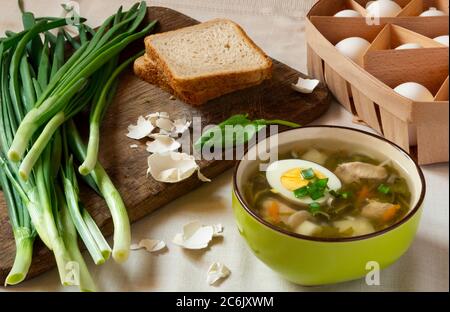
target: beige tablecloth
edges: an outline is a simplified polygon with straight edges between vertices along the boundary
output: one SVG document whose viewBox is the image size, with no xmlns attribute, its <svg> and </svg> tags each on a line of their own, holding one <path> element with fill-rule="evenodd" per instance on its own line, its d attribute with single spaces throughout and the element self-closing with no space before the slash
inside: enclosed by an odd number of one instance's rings
<svg viewBox="0 0 450 312">
<path fill-rule="evenodd" d="M 133 239 L 148 237 L 165 240 L 169 245 L 165 254 L 151 255 L 144 252 L 133 252 L 128 262 L 120 266 L 111 261 L 102 267 L 89 266 L 101 290 L 112 291 L 321 291 L 449 291 L 449 177 L 447 164 L 424 167 L 428 190 L 423 217 L 418 234 L 410 250 L 397 263 L 381 272 L 381 286 L 367 286 L 363 280 L 322 287 L 307 288 L 292 284 L 279 277 L 253 256 L 239 235 L 232 216 L 230 193 L 231 172 L 227 172 L 210 183 L 164 207 L 133 226 Z M 299 70 L 306 72 L 306 60 L 303 18 L 314 0 L 161 0 L 149 1 L 150 5 L 164 6 L 176 9 L 201 21 L 217 17 L 231 18 L 242 25 L 253 39 L 271 56 Z M 170 243 L 173 237 L 185 223 L 194 220 L 199 220 L 206 224 L 221 223 L 225 226 L 224 238 L 214 243 L 208 251 L 194 252 L 184 251 Z M 82 16 L 87 17 L 91 25 L 97 25 L 120 5 L 129 6 L 135 0 L 79 0 Z M 15 0 L 1 0 L 0 17 L 0 32 L 20 29 L 20 16 Z M 10 290 L 62 290 L 58 283 L 57 271 L 53 270 Z M 232 270 L 231 276 L 218 287 L 207 286 L 206 273 L 209 266 L 213 261 L 222 261 Z M 352 116 L 335 103 L 325 116 L 315 124 L 334 124 L 369 129 L 352 124 Z M 26 8 L 40 15 L 57 15 L 62 12 L 56 0 L 25 0 Z"/>
</svg>

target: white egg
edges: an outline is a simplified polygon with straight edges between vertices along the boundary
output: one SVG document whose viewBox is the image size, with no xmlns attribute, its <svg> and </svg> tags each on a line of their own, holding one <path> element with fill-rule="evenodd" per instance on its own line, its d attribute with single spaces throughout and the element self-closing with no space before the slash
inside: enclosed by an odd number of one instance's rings
<svg viewBox="0 0 450 312">
<path fill-rule="evenodd" d="M 434 101 L 434 97 L 432 93 L 428 89 L 422 85 L 414 82 L 408 82 L 400 85 L 395 88 L 394 91 L 401 95 L 414 101 L 423 102 L 430 102 Z M 410 123 L 408 133 L 409 131 L 409 146 L 413 146 L 417 145 L 417 131 L 416 127 Z"/>
<path fill-rule="evenodd" d="M 368 7 L 369 6 L 377 0 L 373 0 L 375 1 L 368 1 L 365 6 L 366 10 Z"/>
<path fill-rule="evenodd" d="M 333 16 L 335 17 L 362 17 L 362 15 L 358 12 L 354 10 L 346 9 L 348 10 L 343 10 L 338 12 Z"/>
<path fill-rule="evenodd" d="M 442 36 L 441 36 L 434 38 L 434 40 L 448 47 L 449 45 L 449 35 L 444 35 Z"/>
<path fill-rule="evenodd" d="M 295 197 L 293 190 L 286 187 L 282 181 L 282 177 L 286 177 L 286 175 L 289 171 L 300 169 L 300 170 L 313 169 L 315 173 L 327 178 L 328 178 L 328 186 L 329 190 L 339 190 L 342 186 L 341 182 L 334 173 L 322 166 L 316 163 L 298 159 L 290 159 L 288 160 L 282 160 L 273 162 L 268 168 L 266 172 L 266 178 L 272 189 L 273 189 L 280 195 L 289 200 L 298 204 L 307 205 L 315 202 L 323 204 L 329 197 L 328 189 L 325 193 L 325 196 L 319 199 L 314 200 L 309 197 L 299 198 Z"/>
<path fill-rule="evenodd" d="M 413 49 L 418 49 L 422 48 L 422 45 L 417 43 L 406 43 L 401 45 L 394 49 L 398 50 Z"/>
<path fill-rule="evenodd" d="M 402 9 L 396 2 L 389 0 L 380 0 L 372 2 L 370 5 L 368 5 L 366 9 L 368 13 L 369 16 L 376 17 L 394 17 L 398 15 Z"/>
<path fill-rule="evenodd" d="M 415 82 L 408 82 L 400 85 L 395 88 L 394 91 L 401 95 L 414 101 L 423 102 L 427 102 L 435 100 L 433 95 L 427 88 L 420 84 Z"/>
<path fill-rule="evenodd" d="M 441 11 L 434 7 L 430 7 L 427 11 L 425 11 L 421 14 L 419 15 L 422 17 L 441 16 L 445 16 L 446 14 L 442 11 Z"/>
<path fill-rule="evenodd" d="M 351 37 L 343 40 L 336 44 L 336 48 L 338 49 L 340 53 L 348 57 L 354 61 L 358 63 L 362 60 L 362 57 L 370 45 L 370 42 L 362 38 L 358 37 Z"/>
</svg>

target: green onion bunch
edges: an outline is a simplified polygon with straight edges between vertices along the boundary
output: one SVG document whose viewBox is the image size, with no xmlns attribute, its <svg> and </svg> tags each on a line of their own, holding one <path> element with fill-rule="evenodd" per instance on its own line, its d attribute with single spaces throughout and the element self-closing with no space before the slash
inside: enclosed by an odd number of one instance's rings
<svg viewBox="0 0 450 312">
<path fill-rule="evenodd" d="M 94 263 L 98 265 L 105 263 L 111 256 L 120 264 L 128 258 L 130 243 L 130 226 L 126 208 L 120 195 L 105 170 L 97 160 L 100 140 L 100 125 L 109 104 L 114 96 L 120 73 L 132 63 L 142 52 L 122 62 L 118 56 L 130 43 L 148 34 L 157 22 L 142 26 L 148 9 L 144 1 L 136 4 L 127 11 L 120 9 L 106 20 L 96 31 L 85 24 L 85 19 L 80 19 L 77 38 L 72 37 L 65 29 L 67 21 L 61 18 L 35 18 L 33 14 L 28 12 L 23 13 L 23 31 L 15 33 L 8 30 L 0 41 L 0 186 L 3 191 L 16 244 L 16 255 L 13 267 L 5 282 L 6 285 L 16 285 L 25 279 L 32 261 L 33 244 L 37 236 L 54 253 L 62 285 L 78 284 L 81 290 L 94 291 L 95 285 L 79 250 L 78 237 L 83 242 Z M 112 250 L 94 220 L 80 199 L 78 186 L 81 179 L 103 197 L 111 213 L 114 226 L 114 244 Z M 90 109 L 90 133 L 87 146 L 81 138 L 72 118 L 85 108 Z M 77 276 L 73 279 L 66 278 L 71 272 Z"/>
</svg>

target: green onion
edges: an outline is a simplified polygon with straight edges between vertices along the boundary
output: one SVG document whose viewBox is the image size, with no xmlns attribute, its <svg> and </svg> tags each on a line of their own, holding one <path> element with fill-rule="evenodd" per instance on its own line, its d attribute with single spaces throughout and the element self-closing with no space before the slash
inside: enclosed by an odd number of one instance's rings
<svg viewBox="0 0 450 312">
<path fill-rule="evenodd" d="M 312 200 L 316 200 L 321 198 L 324 197 L 325 193 L 326 192 L 322 189 L 318 188 L 313 185 L 312 184 L 309 188 L 309 196 L 310 196 Z"/>
<path fill-rule="evenodd" d="M 323 189 L 327 188 L 329 179 L 327 178 L 323 178 L 325 179 L 319 179 L 313 183 L 317 186 L 317 187 Z"/>
<path fill-rule="evenodd" d="M 391 190 L 390 187 L 384 184 L 380 184 L 377 189 L 378 191 L 379 192 L 383 194 L 389 194 Z"/>
<path fill-rule="evenodd" d="M 308 186 L 303 186 L 305 187 L 302 187 L 296 190 L 294 190 L 294 196 L 298 198 L 303 198 L 309 195 L 309 191 Z"/>
<path fill-rule="evenodd" d="M 304 179 L 309 180 L 313 179 L 315 176 L 315 174 L 312 168 L 308 168 L 310 169 L 305 169 L 301 171 L 301 174 Z"/>
<path fill-rule="evenodd" d="M 303 198 L 308 196 L 312 198 L 310 199 L 316 200 L 321 198 L 325 196 L 325 191 L 328 186 L 328 177 L 323 179 L 311 180 L 308 184 L 308 185 L 300 188 L 296 190 L 294 190 L 294 196 L 298 198 Z M 304 174 L 308 176 L 309 176 L 309 173 Z M 303 172 L 302 170 L 302 174 L 303 176 Z"/>
<path fill-rule="evenodd" d="M 98 161 L 90 174 L 98 189 L 105 199 L 112 216 L 114 227 L 114 236 L 113 257 L 116 262 L 122 263 L 128 258 L 131 241 L 131 234 L 129 221 L 127 211 L 124 203 L 118 191 L 104 169 Z M 79 160 L 82 160 L 86 158 L 86 148 L 80 137 L 77 129 L 73 121 L 71 119 L 67 124 L 67 137 L 70 148 L 75 157 Z"/>
<path fill-rule="evenodd" d="M 16 245 L 16 257 L 5 284 L 14 285 L 24 280 L 31 264 L 34 238 L 38 235 L 43 243 L 53 252 L 62 285 L 70 285 L 74 282 L 66 278 L 68 266 L 74 264 L 79 269 L 80 289 L 84 291 L 95 291 L 95 285 L 78 247 L 78 234 L 82 240 L 96 264 L 104 263 L 112 255 L 117 262 L 124 262 L 128 257 L 131 238 L 129 221 L 126 208 L 119 193 L 105 171 L 97 161 L 99 134 L 99 128 L 105 112 L 114 95 L 118 76 L 136 57 L 131 58 L 118 66 L 119 53 L 131 42 L 142 37 L 152 29 L 156 22 L 152 22 L 140 31 L 135 31 L 145 18 L 147 7 L 144 1 L 125 12 L 120 8 L 116 14 L 109 17 L 96 32 L 84 24 L 78 25 L 79 39 L 72 38 L 64 29 L 57 29 L 67 24 L 65 19 L 48 17 L 36 19 L 32 13 L 23 13 L 24 32 L 7 32 L 7 38 L 0 38 L 0 186 L 4 195 Z M 86 161 L 89 175 L 82 178 L 104 198 L 110 210 L 114 225 L 114 247 L 112 251 L 97 225 L 80 200 L 77 177 L 66 141 L 71 141 L 71 150 L 80 162 Z M 86 151 L 71 118 L 91 103 L 91 118 L 90 151 Z M 67 57 L 65 49 L 69 43 L 75 50 L 71 57 Z M 56 37 L 50 30 L 59 30 Z M 21 163 L 16 163 L 25 155 Z"/>
<path fill-rule="evenodd" d="M 352 196 L 352 192 L 350 191 L 340 191 L 330 190 L 329 192 L 333 197 L 338 198 L 347 199 L 351 197 Z"/>
<path fill-rule="evenodd" d="M 82 256 L 78 246 L 78 238 L 77 233 L 69 212 L 66 205 L 64 197 L 61 190 L 58 190 L 57 195 L 60 208 L 60 213 L 61 224 L 63 228 L 63 239 L 65 244 L 72 259 L 77 263 L 79 267 L 80 289 L 83 291 L 95 291 L 96 287 L 91 275 Z"/>
<path fill-rule="evenodd" d="M 57 71 L 52 71 L 53 75 L 51 81 L 35 105 L 35 108 L 28 113 L 19 127 L 8 153 L 9 160 L 18 161 L 24 153 L 31 138 L 38 128 L 49 122 L 54 123 L 46 132 L 42 133 L 33 146 L 27 154 L 32 154 L 24 158 L 21 165 L 22 169 L 21 176 L 26 180 L 30 170 L 43 150 L 42 145 L 48 144 L 49 138 L 59 126 L 57 122 L 52 120 L 54 116 L 60 114 L 67 119 L 73 114 L 72 109 L 68 110 L 70 101 L 83 87 L 86 81 L 98 70 L 112 58 L 122 51 L 128 44 L 148 33 L 154 26 L 156 22 L 152 22 L 139 32 L 133 32 L 145 17 L 147 5 L 143 1 L 137 10 L 126 21 L 132 24 L 124 28 L 128 24 L 123 21 L 105 31 L 110 21 L 114 20 L 115 16 L 110 17 L 99 30 L 91 41 L 81 46 L 68 62 Z M 26 42 L 31 39 L 32 35 L 26 34 L 19 43 Z M 22 56 L 23 49 L 19 49 L 15 54 Z M 128 30 L 125 32 L 119 32 L 123 28 Z M 82 107 L 76 107 L 78 112 Z M 84 106 L 88 103 L 79 103 Z M 17 114 L 21 116 L 20 110 Z M 64 38 L 61 33 L 60 38 Z"/>
<path fill-rule="evenodd" d="M 115 92 L 111 90 L 116 83 L 119 75 L 122 71 L 130 65 L 133 61 L 144 53 L 143 51 L 123 62 L 117 69 L 115 69 L 112 73 L 108 73 L 110 76 L 105 85 L 100 90 L 98 98 L 93 104 L 90 117 L 90 132 L 86 158 L 83 163 L 79 168 L 79 172 L 83 175 L 89 174 L 94 168 L 97 162 L 100 137 L 100 124 L 107 108 Z"/>
<path fill-rule="evenodd" d="M 318 213 L 321 209 L 321 205 L 319 203 L 315 202 L 314 202 L 310 204 L 309 205 L 309 212 L 314 215 L 314 214 Z"/>
</svg>

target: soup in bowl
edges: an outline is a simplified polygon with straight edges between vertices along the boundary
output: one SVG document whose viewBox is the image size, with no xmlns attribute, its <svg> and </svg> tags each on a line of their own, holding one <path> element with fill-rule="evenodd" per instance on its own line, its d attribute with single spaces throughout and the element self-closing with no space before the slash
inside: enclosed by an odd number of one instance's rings
<svg viewBox="0 0 450 312">
<path fill-rule="evenodd" d="M 253 146 L 237 165 L 234 176 L 233 207 L 239 230 L 256 256 L 286 279 L 302 285 L 316 285 L 340 282 L 360 278 L 374 268 L 383 268 L 395 262 L 409 247 L 415 235 L 419 222 L 425 191 L 425 182 L 421 170 L 412 158 L 398 146 L 380 137 L 361 131 L 342 127 L 319 126 L 299 128 L 282 132 L 277 135 L 276 155 L 268 161 L 263 161 L 263 156 L 250 159 L 249 155 L 259 155 L 259 150 L 265 149 L 272 137 Z"/>
</svg>

